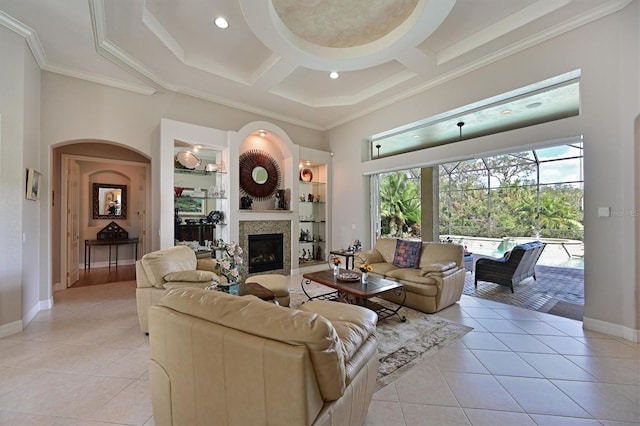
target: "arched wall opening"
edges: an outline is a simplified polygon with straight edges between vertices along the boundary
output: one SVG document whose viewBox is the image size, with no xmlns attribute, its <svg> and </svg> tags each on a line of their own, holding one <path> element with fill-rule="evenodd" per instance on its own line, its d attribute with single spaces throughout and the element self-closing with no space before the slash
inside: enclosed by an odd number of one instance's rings
<svg viewBox="0 0 640 426">
<path fill-rule="evenodd" d="M 129 232 L 129 236 L 140 238 L 138 252 L 140 256 L 150 245 L 150 235 L 147 231 L 151 225 L 151 218 L 148 214 L 151 198 L 150 184 L 151 160 L 147 156 L 116 142 L 89 139 L 60 142 L 52 147 L 51 184 L 52 197 L 51 222 L 51 280 L 54 290 L 60 290 L 72 285 L 73 275 L 68 275 L 77 259 L 79 269 L 84 267 L 84 239 L 95 239 L 97 232 L 111 222 L 111 219 L 93 219 L 92 183 L 97 175 L 102 180 L 114 180 L 101 183 L 126 184 L 129 188 L 127 198 L 128 216 L 114 221 Z M 79 172 L 77 183 L 77 211 L 74 215 L 68 213 L 68 164 L 74 164 Z M 69 253 L 70 248 L 65 235 L 77 225 L 77 247 L 78 253 Z M 134 263 L 134 247 L 128 247 L 120 252 L 121 263 Z M 97 267 L 108 263 L 106 248 L 104 253 L 100 252 L 91 255 Z M 73 265 L 69 266 L 70 260 Z"/>
</svg>

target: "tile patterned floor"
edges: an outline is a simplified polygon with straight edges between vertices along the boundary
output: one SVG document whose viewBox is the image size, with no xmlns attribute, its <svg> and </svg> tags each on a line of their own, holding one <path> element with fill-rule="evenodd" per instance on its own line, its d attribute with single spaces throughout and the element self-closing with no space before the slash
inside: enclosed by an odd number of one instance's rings
<svg viewBox="0 0 640 426">
<path fill-rule="evenodd" d="M 479 298 L 464 296 L 459 303 L 436 314 L 444 318 L 471 326 L 474 330 L 375 394 L 365 425 L 623 425 L 640 423 L 640 344 L 584 330 L 580 322 Z M 70 289 L 54 294 L 54 309 L 40 312 L 24 332 L 0 340 L 0 425 L 153 425 L 147 373 L 148 339 L 139 329 L 135 304 L 135 283 L 126 282 Z M 299 286 L 300 276 L 293 276 L 290 286 Z"/>
</svg>

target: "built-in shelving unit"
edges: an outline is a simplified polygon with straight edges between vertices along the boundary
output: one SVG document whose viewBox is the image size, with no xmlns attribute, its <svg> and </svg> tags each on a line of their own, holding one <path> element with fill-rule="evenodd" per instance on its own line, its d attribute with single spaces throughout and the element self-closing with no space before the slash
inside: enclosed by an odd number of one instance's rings
<svg viewBox="0 0 640 426">
<path fill-rule="evenodd" d="M 327 193 L 327 164 L 319 163 L 306 159 L 301 159 L 298 186 L 299 200 L 298 204 L 299 246 L 298 260 L 301 268 L 325 263 L 329 249 L 327 245 Z"/>
<path fill-rule="evenodd" d="M 228 218 L 227 194 L 226 181 L 227 175 L 225 171 L 221 171 L 221 151 L 206 149 L 199 149 L 197 153 L 193 153 L 200 161 L 192 168 L 178 164 L 176 156 L 176 166 L 174 170 L 174 203 L 175 225 L 174 236 L 176 245 L 187 245 L 191 247 L 202 257 L 209 253 L 214 256 L 216 243 L 221 237 L 219 231 L 221 227 L 225 226 Z M 181 143 L 175 147 L 176 155 L 190 148 Z"/>
</svg>

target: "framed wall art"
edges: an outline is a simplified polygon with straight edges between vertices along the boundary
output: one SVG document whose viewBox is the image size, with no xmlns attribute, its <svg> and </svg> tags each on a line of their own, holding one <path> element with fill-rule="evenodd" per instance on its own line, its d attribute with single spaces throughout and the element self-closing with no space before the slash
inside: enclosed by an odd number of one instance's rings
<svg viewBox="0 0 640 426">
<path fill-rule="evenodd" d="M 41 180 L 42 174 L 32 168 L 28 168 L 26 174 L 26 186 L 25 195 L 26 199 L 33 200 L 39 200 L 40 196 L 40 190 Z"/>
</svg>

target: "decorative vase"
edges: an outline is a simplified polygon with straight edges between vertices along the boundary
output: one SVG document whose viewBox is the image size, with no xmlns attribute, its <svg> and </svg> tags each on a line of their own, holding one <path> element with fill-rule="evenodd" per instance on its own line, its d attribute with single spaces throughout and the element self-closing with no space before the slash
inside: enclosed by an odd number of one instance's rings
<svg viewBox="0 0 640 426">
<path fill-rule="evenodd" d="M 334 265 L 333 271 L 333 275 L 337 277 L 339 274 L 339 265 Z"/>
<path fill-rule="evenodd" d="M 368 280 L 368 272 L 362 272 L 361 277 L 361 283 L 366 284 L 367 284 Z"/>
</svg>

